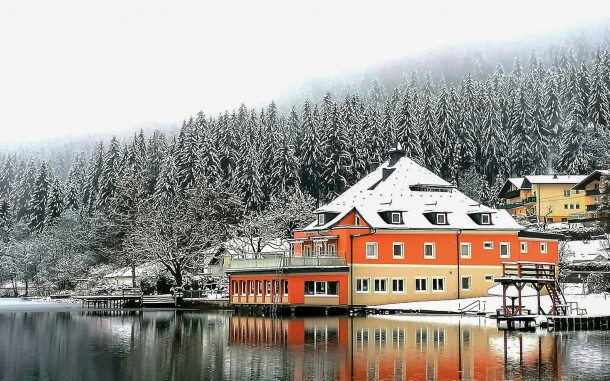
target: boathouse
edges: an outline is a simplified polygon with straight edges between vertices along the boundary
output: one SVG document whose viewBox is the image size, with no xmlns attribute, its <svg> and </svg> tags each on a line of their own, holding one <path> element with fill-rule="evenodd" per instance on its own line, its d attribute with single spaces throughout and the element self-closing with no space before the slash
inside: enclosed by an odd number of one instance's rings
<svg viewBox="0 0 610 381">
<path fill-rule="evenodd" d="M 451 184 L 407 157 L 398 143 L 389 152 L 389 159 L 334 200 L 314 211 L 315 218 L 308 226 L 294 231 L 290 250 L 284 252 L 264 253 L 255 258 L 233 260 L 227 270 L 230 280 L 230 300 L 233 305 L 288 307 L 348 307 L 369 306 L 413 301 L 440 300 L 486 296 L 489 288 L 495 285 L 494 278 L 503 276 L 502 263 L 520 261 L 558 263 L 558 240 L 556 235 L 525 231 L 505 210 L 497 210 L 475 202 Z"/>
</svg>

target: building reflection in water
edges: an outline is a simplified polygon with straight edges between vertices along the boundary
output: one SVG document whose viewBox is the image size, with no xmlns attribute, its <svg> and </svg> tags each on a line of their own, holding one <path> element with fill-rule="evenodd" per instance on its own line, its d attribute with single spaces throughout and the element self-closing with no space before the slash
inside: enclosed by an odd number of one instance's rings
<svg viewBox="0 0 610 381">
<path fill-rule="evenodd" d="M 312 379 L 365 380 L 406 380 L 421 379 L 462 380 L 481 379 L 490 380 L 561 379 L 561 366 L 558 358 L 557 339 L 556 335 L 539 333 L 498 331 L 494 323 L 482 318 L 427 317 L 423 316 L 404 317 L 332 318 L 306 318 L 280 319 L 234 316 L 229 318 L 230 345 L 234 348 L 281 348 L 287 357 L 283 363 L 294 372 L 289 376 L 295 380 Z M 252 359 L 244 358 L 245 363 L 259 357 L 251 354 Z"/>
</svg>

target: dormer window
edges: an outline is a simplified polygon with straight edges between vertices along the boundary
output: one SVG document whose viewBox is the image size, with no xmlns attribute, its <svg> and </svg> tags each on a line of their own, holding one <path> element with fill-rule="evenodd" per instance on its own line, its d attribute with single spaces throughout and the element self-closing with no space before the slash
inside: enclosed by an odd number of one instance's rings
<svg viewBox="0 0 610 381">
<path fill-rule="evenodd" d="M 491 224 L 491 218 L 490 214 L 486 213 L 482 213 L 481 216 L 481 224 L 483 225 L 487 225 Z"/>
<path fill-rule="evenodd" d="M 436 214 L 436 224 L 439 225 L 446 225 L 447 223 L 447 217 L 445 213 L 440 213 Z"/>
<path fill-rule="evenodd" d="M 321 214 L 318 214 L 318 225 L 324 225 L 325 223 L 325 215 L 323 213 L 319 213 Z"/>
<path fill-rule="evenodd" d="M 361 224 L 361 220 L 360 216 L 356 215 L 355 218 L 355 224 L 356 226 L 360 226 Z"/>
<path fill-rule="evenodd" d="M 392 212 L 391 215 L 391 220 L 392 224 L 400 224 L 401 222 L 401 214 L 397 212 Z"/>
</svg>

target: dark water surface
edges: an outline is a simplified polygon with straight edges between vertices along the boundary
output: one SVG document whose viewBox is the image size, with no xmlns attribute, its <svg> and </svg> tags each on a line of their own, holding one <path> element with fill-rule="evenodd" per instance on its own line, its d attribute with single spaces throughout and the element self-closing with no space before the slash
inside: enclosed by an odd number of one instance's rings
<svg viewBox="0 0 610 381">
<path fill-rule="evenodd" d="M 274 380 L 413 380 L 424 379 L 457 380 L 550 380 L 561 379 L 610 380 L 610 333 L 602 331 L 517 333 L 498 331 L 493 321 L 477 318 L 436 317 L 432 316 L 347 318 L 343 317 L 276 319 L 233 316 L 222 312 L 150 311 L 118 315 L 100 315 L 74 308 L 32 309 L 3 305 L 0 301 L 0 380 Z"/>
</svg>

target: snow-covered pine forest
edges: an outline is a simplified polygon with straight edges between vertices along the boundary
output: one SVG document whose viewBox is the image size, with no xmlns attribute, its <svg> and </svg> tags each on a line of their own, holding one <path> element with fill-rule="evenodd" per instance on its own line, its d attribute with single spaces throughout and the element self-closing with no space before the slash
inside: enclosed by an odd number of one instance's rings
<svg viewBox="0 0 610 381">
<path fill-rule="evenodd" d="M 26 283 L 31 292 L 46 293 L 74 287 L 74 279 L 87 277 L 89 270 L 101 265 L 134 267 L 151 262 L 161 264 L 174 284 L 188 284 L 203 264 L 202 251 L 236 236 L 261 237 L 254 250 L 266 239 L 289 236 L 291 229 L 307 222 L 315 205 L 332 199 L 368 172 L 370 164 L 383 162 L 394 139 L 400 139 L 409 156 L 454 183 L 473 198 L 487 204 L 496 204 L 495 194 L 507 176 L 556 172 L 582 174 L 607 164 L 610 153 L 610 50 L 601 48 L 591 52 L 586 60 L 579 63 L 570 47 L 562 47 L 546 63 L 534 52 L 527 60 L 515 59 L 511 69 L 498 65 L 493 73 L 481 79 L 467 73 L 453 84 L 427 74 L 409 73 L 391 90 L 374 81 L 364 92 L 339 97 L 328 92 L 320 101 L 309 100 L 283 113 L 273 103 L 260 111 L 245 107 L 213 117 L 201 112 L 185 121 L 177 134 L 136 134 L 129 140 L 100 141 L 91 154 L 80 153 L 63 169 L 23 153 L 7 152 L 0 157 L 0 284 L 9 281 Z"/>
</svg>

